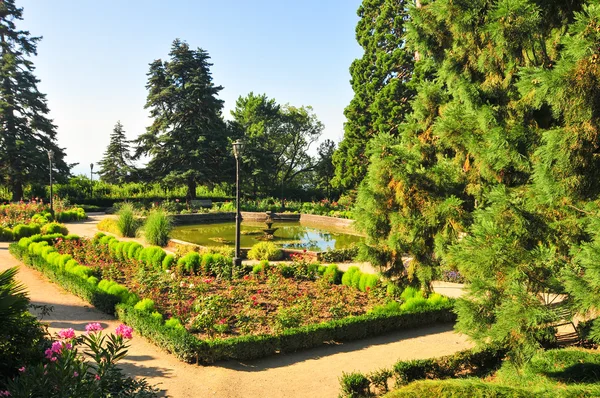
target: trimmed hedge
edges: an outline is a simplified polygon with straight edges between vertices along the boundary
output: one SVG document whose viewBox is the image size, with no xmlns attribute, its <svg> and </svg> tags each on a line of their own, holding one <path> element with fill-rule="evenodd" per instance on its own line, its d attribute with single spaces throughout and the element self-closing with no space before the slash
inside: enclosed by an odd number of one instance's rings
<svg viewBox="0 0 600 398">
<path fill-rule="evenodd" d="M 453 322 L 456 317 L 452 311 L 452 302 L 443 303 L 438 309 L 426 311 L 421 310 L 392 313 L 372 313 L 284 330 L 279 334 L 235 337 L 226 339 L 200 340 L 191 334 L 176 320 L 170 319 L 164 323 L 159 313 L 151 313 L 152 309 L 148 301 L 134 309 L 140 299 L 125 287 L 110 281 L 100 280 L 89 274 L 91 269 L 77 264 L 68 254 L 61 255 L 48 245 L 55 240 L 56 236 L 46 237 L 24 238 L 17 244 L 11 244 L 10 252 L 25 263 L 41 271 L 52 280 L 91 303 L 103 311 L 109 313 L 116 311 L 119 318 L 135 328 L 137 332 L 153 341 L 159 346 L 188 362 L 207 363 L 230 359 L 247 360 L 269 356 L 280 352 L 285 353 L 316 347 L 331 341 L 341 342 L 367 338 L 398 330 L 428 325 L 441 322 Z M 94 240 L 109 245 L 113 253 L 120 250 L 128 255 L 132 246 L 111 237 L 98 234 Z M 154 261 L 155 256 L 150 254 L 157 251 L 150 247 L 140 251 L 138 255 L 146 261 Z M 161 267 L 165 256 L 162 256 L 157 266 Z"/>
<path fill-rule="evenodd" d="M 391 370 L 386 369 L 366 375 L 359 373 L 343 374 L 340 380 L 342 397 L 363 397 L 376 395 L 375 390 L 381 393 L 387 392 L 389 380 L 393 377 L 397 386 L 404 385 L 418 380 L 475 377 L 483 377 L 499 369 L 507 352 L 504 348 L 493 346 L 478 350 L 472 349 L 458 352 L 454 354 L 436 358 L 401 361 L 397 362 Z M 359 380 L 367 379 L 370 383 L 355 383 Z"/>
</svg>

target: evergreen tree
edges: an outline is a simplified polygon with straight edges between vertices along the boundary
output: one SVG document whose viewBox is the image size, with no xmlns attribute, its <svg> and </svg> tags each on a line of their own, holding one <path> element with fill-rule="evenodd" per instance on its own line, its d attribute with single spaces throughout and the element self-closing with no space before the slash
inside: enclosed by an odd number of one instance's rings
<svg viewBox="0 0 600 398">
<path fill-rule="evenodd" d="M 397 136 L 381 135 L 370 143 L 371 164 L 366 178 L 359 190 L 357 223 L 368 235 L 366 253 L 387 271 L 418 280 L 424 284 L 439 271 L 439 265 L 460 270 L 470 283 L 466 295 L 457 305 L 459 320 L 457 328 L 482 343 L 497 342 L 511 347 L 513 360 L 524 361 L 548 334 L 545 326 L 557 317 L 545 299 L 563 291 L 558 269 L 573 268 L 570 250 L 578 240 L 587 237 L 579 225 L 584 201 L 598 197 L 592 176 L 596 167 L 595 150 L 598 140 L 589 125 L 594 123 L 595 68 L 579 69 L 579 75 L 587 84 L 576 84 L 564 75 L 563 59 L 574 57 L 568 43 L 580 43 L 573 20 L 583 1 L 486 0 L 471 2 L 436 0 L 411 8 L 407 25 L 407 47 L 418 55 L 411 83 L 416 92 L 411 114 L 407 116 Z M 597 46 L 594 42 L 581 46 L 579 56 L 592 57 Z M 588 34 L 594 30 L 594 23 L 587 21 Z"/>
<path fill-rule="evenodd" d="M 48 150 L 52 150 L 54 154 L 53 168 L 55 177 L 59 179 L 69 176 L 70 168 L 64 161 L 65 153 L 56 143 L 56 127 L 47 116 L 49 112 L 45 95 L 39 92 L 37 88 L 38 79 L 33 74 L 34 66 L 29 57 L 37 55 L 36 50 L 40 37 L 32 37 L 29 32 L 16 29 L 15 22 L 23 19 L 23 9 L 15 6 L 14 0 L 0 0 L 0 149 L 0 175 L 12 193 L 12 200 L 20 200 L 23 196 L 23 185 L 30 183 L 44 183 L 48 181 L 49 167 Z"/>
<path fill-rule="evenodd" d="M 131 164 L 131 158 L 129 142 L 126 138 L 122 124 L 118 120 L 111 134 L 109 144 L 102 160 L 99 162 L 100 168 L 99 174 L 102 181 L 112 184 L 122 184 L 127 181 L 133 172 L 133 168 Z"/>
<path fill-rule="evenodd" d="M 230 133 L 222 117 L 223 101 L 216 97 L 223 87 L 213 85 L 208 53 L 202 49 L 192 50 L 188 44 L 177 39 L 173 42 L 168 61 L 157 60 L 151 63 L 147 83 L 148 94 L 146 106 L 149 110 L 154 123 L 137 140 L 135 159 L 147 154 L 151 158 L 147 165 L 148 172 L 156 179 L 172 185 L 185 184 L 188 188 L 187 196 L 191 199 L 195 198 L 197 183 L 207 184 L 221 182 L 225 177 L 222 169 L 233 163 L 228 137 Z"/>
<path fill-rule="evenodd" d="M 350 190 L 356 188 L 365 176 L 369 160 L 365 150 L 368 142 L 378 133 L 387 133 L 394 136 L 398 135 L 400 124 L 409 108 L 409 101 L 412 96 L 412 91 L 406 84 L 412 74 L 413 56 L 404 46 L 404 25 L 410 0 L 364 0 L 357 12 L 360 18 L 356 28 L 356 39 L 364 51 L 363 56 L 353 62 L 350 68 L 352 88 L 356 94 L 344 112 L 346 117 L 345 134 L 334 156 L 336 175 L 333 185 Z"/>
</svg>

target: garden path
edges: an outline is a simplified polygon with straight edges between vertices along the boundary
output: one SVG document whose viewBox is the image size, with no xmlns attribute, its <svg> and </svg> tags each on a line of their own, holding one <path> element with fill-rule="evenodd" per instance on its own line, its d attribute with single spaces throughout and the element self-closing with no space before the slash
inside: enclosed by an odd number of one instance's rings
<svg viewBox="0 0 600 398">
<path fill-rule="evenodd" d="M 132 339 L 128 357 L 120 364 L 125 372 L 133 376 L 145 377 L 171 397 L 336 397 L 339 392 L 339 378 L 343 372 L 357 371 L 368 372 L 391 366 L 400 359 L 426 358 L 450 354 L 471 347 L 465 336 L 454 333 L 450 324 L 397 332 L 374 338 L 342 344 L 325 346 L 293 354 L 279 355 L 268 358 L 241 363 L 234 361 L 221 362 L 212 366 L 200 366 L 183 363 L 139 336 Z M 48 322 L 51 334 L 67 326 L 83 333 L 88 322 L 99 322 L 105 327 L 113 330 L 120 323 L 112 317 L 99 311 L 79 298 L 50 282 L 40 273 L 21 264 L 8 253 L 8 243 L 0 243 L 0 271 L 17 265 L 20 269 L 17 278 L 27 286 L 32 303 L 51 305 L 55 309 L 42 320 Z M 85 236 L 95 234 L 95 225 L 100 217 L 92 216 L 90 221 L 68 225 L 70 232 Z"/>
</svg>

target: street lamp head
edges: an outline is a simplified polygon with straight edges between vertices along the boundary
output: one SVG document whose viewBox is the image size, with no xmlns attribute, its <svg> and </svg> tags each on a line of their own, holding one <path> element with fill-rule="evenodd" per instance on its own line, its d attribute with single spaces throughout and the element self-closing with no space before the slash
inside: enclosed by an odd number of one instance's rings
<svg viewBox="0 0 600 398">
<path fill-rule="evenodd" d="M 93 170 L 94 164 L 92 163 L 90 163 L 90 169 Z"/>
<path fill-rule="evenodd" d="M 48 150 L 47 152 L 49 160 L 52 161 L 53 161 L 54 157 L 54 151 L 52 150 Z"/>
<path fill-rule="evenodd" d="M 244 143 L 243 141 L 238 139 L 233 143 L 233 147 L 234 155 L 236 159 L 240 157 L 243 151 L 244 147 Z"/>
</svg>

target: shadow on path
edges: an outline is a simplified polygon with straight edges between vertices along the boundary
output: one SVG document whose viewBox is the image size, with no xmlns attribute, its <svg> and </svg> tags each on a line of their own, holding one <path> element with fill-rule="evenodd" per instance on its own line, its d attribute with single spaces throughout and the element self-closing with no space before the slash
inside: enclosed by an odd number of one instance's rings
<svg viewBox="0 0 600 398">
<path fill-rule="evenodd" d="M 453 324 L 449 323 L 428 327 L 395 332 L 373 338 L 359 340 L 343 343 L 332 343 L 310 349 L 288 354 L 276 354 L 270 357 L 243 362 L 235 361 L 227 361 L 217 362 L 214 366 L 222 367 L 233 370 L 249 372 L 259 372 L 271 369 L 289 366 L 298 363 L 311 360 L 317 360 L 329 356 L 337 354 L 358 351 L 374 346 L 388 344 L 411 339 L 453 331 Z"/>
</svg>

